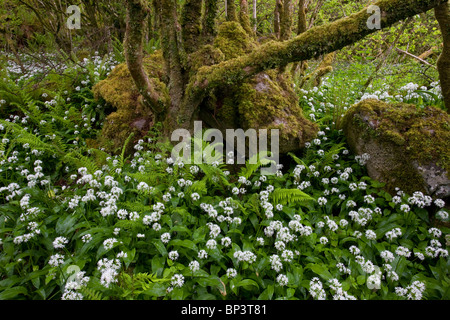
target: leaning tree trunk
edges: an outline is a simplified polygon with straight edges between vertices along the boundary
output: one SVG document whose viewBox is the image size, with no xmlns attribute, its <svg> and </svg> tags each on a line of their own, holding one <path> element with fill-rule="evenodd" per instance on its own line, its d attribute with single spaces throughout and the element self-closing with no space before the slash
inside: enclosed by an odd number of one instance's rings
<svg viewBox="0 0 450 320">
<path fill-rule="evenodd" d="M 164 123 L 166 133 L 177 128 L 192 129 L 201 104 L 213 91 L 219 88 L 235 87 L 262 72 L 283 67 L 290 63 L 308 60 L 338 50 L 355 42 L 379 30 L 367 28 L 367 21 L 371 15 L 366 9 L 331 23 L 310 29 L 292 39 L 284 41 L 273 41 L 259 46 L 254 50 L 235 58 L 211 65 L 206 65 L 193 72 L 189 72 L 188 53 L 193 49 L 185 46 L 185 42 L 191 42 L 196 49 L 194 33 L 198 37 L 197 28 L 190 28 L 190 22 L 199 26 L 200 13 L 190 21 L 184 21 L 183 28 L 178 22 L 176 0 L 165 0 L 161 2 L 161 33 L 163 54 L 166 64 L 170 101 L 165 101 L 153 91 L 152 80 L 147 78 L 142 68 L 142 41 L 143 33 L 139 31 L 146 17 L 145 9 L 146 1 L 140 0 L 127 0 L 128 17 L 127 22 L 127 36 L 125 44 L 127 51 L 127 62 L 135 83 L 144 98 L 144 102 L 155 112 L 157 118 L 165 118 Z M 380 7 L 382 28 L 388 27 L 399 21 L 431 9 L 447 2 L 447 0 L 380 0 L 374 4 Z M 227 0 L 228 5 L 227 20 L 238 21 L 232 1 Z M 196 10 L 199 0 L 189 0 L 184 10 Z"/>
<path fill-rule="evenodd" d="M 448 3 L 444 3 L 439 6 L 435 7 L 435 14 L 436 18 L 439 23 L 444 43 L 443 50 L 437 62 L 437 63 L 442 91 L 442 94 L 444 98 L 444 102 L 448 112 L 450 112 L 450 12 Z"/>
</svg>

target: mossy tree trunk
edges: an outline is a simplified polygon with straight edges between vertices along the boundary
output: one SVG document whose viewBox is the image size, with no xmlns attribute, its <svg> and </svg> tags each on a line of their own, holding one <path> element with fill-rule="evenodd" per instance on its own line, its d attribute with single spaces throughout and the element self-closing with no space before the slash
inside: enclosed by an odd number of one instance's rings
<svg viewBox="0 0 450 320">
<path fill-rule="evenodd" d="M 439 73 L 442 92 L 444 98 L 444 102 L 448 112 L 450 112 L 450 11 L 448 3 L 444 3 L 439 6 L 435 7 L 435 15 L 440 27 L 443 39 L 443 50 L 437 62 L 437 65 Z"/>
<path fill-rule="evenodd" d="M 240 6 L 239 19 L 240 23 L 244 29 L 249 35 L 253 36 L 253 32 L 250 21 L 248 1 L 246 0 L 240 0 Z"/>
<path fill-rule="evenodd" d="M 228 60 L 223 60 L 209 64 L 190 72 L 190 59 L 204 42 L 202 38 L 206 33 L 210 36 L 215 35 L 215 25 L 211 21 L 217 14 L 217 1 L 199 0 L 187 0 L 183 9 L 178 11 L 176 0 L 162 0 L 159 5 L 161 44 L 166 67 L 169 101 L 165 101 L 154 89 L 151 81 L 142 69 L 142 41 L 143 33 L 141 29 L 148 13 L 147 0 L 126 0 L 128 13 L 127 22 L 127 35 L 125 44 L 128 67 L 145 102 L 154 112 L 157 119 L 164 119 L 164 128 L 167 134 L 177 128 L 192 129 L 201 104 L 215 89 L 234 88 L 239 87 L 243 82 L 263 72 L 283 67 L 290 63 L 303 61 L 333 52 L 353 43 L 376 31 L 367 27 L 367 21 L 370 16 L 366 9 L 331 23 L 310 29 L 291 39 L 285 35 L 290 28 L 284 27 L 282 34 L 286 41 L 272 41 L 258 46 L 253 50 Z M 382 28 L 388 27 L 399 21 L 426 11 L 447 2 L 447 0 L 380 0 L 374 4 L 380 7 Z M 233 1 L 227 1 L 227 20 L 238 21 Z M 288 23 L 292 20 L 292 12 L 284 21 Z M 290 12 L 290 8 L 283 8 L 284 16 Z M 291 1 L 284 0 L 284 5 L 290 7 Z M 201 21 L 203 7 L 206 14 Z M 202 31 L 201 27 L 206 25 L 208 29 Z M 179 20 L 178 12 L 182 13 Z"/>
<path fill-rule="evenodd" d="M 280 37 L 280 20 L 283 9 L 283 4 L 282 0 L 276 0 L 274 12 L 274 33 L 277 39 L 278 38 Z"/>
<path fill-rule="evenodd" d="M 226 0 L 226 15 L 227 21 L 237 21 L 237 16 L 236 12 L 235 1 L 233 0 Z"/>
</svg>

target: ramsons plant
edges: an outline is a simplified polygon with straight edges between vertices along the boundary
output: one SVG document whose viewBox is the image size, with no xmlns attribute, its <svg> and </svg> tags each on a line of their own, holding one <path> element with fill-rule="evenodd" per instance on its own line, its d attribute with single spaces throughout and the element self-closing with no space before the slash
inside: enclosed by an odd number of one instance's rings
<svg viewBox="0 0 450 320">
<path fill-rule="evenodd" d="M 96 128 L 89 130 L 92 116 L 70 110 L 96 110 L 80 107 L 86 98 L 88 106 L 93 107 L 88 87 L 75 89 L 51 105 L 35 101 L 29 102 L 51 112 L 32 112 L 29 105 L 17 105 L 24 111 L 0 122 L 0 182 L 0 299 L 364 299 L 446 299 L 450 298 L 448 270 L 448 211 L 443 200 L 416 193 L 409 195 L 399 190 L 394 197 L 383 191 L 381 184 L 367 177 L 364 165 L 368 155 L 354 156 L 347 150 L 345 139 L 338 129 L 323 121 L 319 133 L 302 154 L 290 154 L 290 160 L 278 165 L 277 175 L 263 176 L 258 169 L 265 163 L 243 165 L 238 168 L 231 164 L 189 165 L 170 157 L 170 146 L 158 143 L 158 131 L 154 130 L 145 138 L 134 143 L 134 154 L 109 155 L 100 150 L 88 148 L 84 142 Z M 310 111 L 319 122 L 325 114 L 317 108 Z M 317 101 L 311 100 L 312 106 L 317 107 Z"/>
</svg>

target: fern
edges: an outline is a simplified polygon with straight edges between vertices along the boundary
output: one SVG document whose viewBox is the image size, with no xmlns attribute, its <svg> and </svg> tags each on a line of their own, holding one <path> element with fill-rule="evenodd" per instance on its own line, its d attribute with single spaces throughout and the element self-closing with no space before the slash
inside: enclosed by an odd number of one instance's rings
<svg viewBox="0 0 450 320">
<path fill-rule="evenodd" d="M 323 167 L 333 163 L 333 156 L 337 154 L 342 150 L 346 148 L 343 147 L 344 144 L 342 143 L 340 144 L 336 144 L 334 145 L 325 153 L 323 158 L 322 161 L 318 162 L 317 163 L 318 166 L 319 164 Z"/>
<path fill-rule="evenodd" d="M 304 161 L 299 158 L 294 154 L 292 152 L 288 152 L 288 154 L 298 165 L 302 165 L 306 168 L 308 167 Z"/>
<path fill-rule="evenodd" d="M 15 135 L 14 142 L 24 144 L 28 143 L 30 146 L 30 148 L 45 152 L 53 155 L 56 153 L 60 155 L 64 155 L 64 150 L 61 150 L 61 146 L 58 142 L 52 143 L 45 142 L 35 135 L 23 129 L 21 126 L 11 122 L 0 120 L 0 124 L 10 129 Z"/>
<path fill-rule="evenodd" d="M 262 166 L 272 163 L 274 161 L 260 156 L 262 155 L 258 154 L 253 156 L 253 157 L 246 161 L 246 166 L 241 169 L 240 176 L 244 176 L 247 180 L 249 178 Z"/>
<path fill-rule="evenodd" d="M 79 168 L 81 167 L 85 167 L 88 171 L 90 174 L 94 174 L 95 171 L 99 170 L 99 168 L 95 161 L 90 158 L 83 155 L 79 152 L 78 151 L 74 151 L 66 154 L 62 159 L 63 162 L 71 164 Z"/>
<path fill-rule="evenodd" d="M 271 194 L 273 202 L 277 204 L 281 204 L 285 205 L 289 203 L 299 203 L 303 204 L 310 201 L 315 201 L 315 199 L 310 196 L 302 191 L 298 189 L 275 189 Z"/>
<path fill-rule="evenodd" d="M 119 207 L 123 207 L 125 209 L 129 211 L 134 211 L 139 213 L 140 212 L 144 212 L 149 210 L 149 206 L 144 204 L 141 202 L 132 202 L 126 201 L 128 202 L 121 202 L 119 203 Z"/>
<path fill-rule="evenodd" d="M 125 141 L 123 146 L 122 149 L 121 153 L 118 160 L 119 162 L 118 167 L 122 169 L 124 165 L 126 159 L 125 156 L 126 149 L 129 143 L 133 137 L 134 135 L 134 133 L 132 132 Z"/>
<path fill-rule="evenodd" d="M 190 186 L 188 190 L 190 193 L 194 193 L 195 192 L 201 194 L 203 194 L 207 192 L 206 180 L 197 180 Z"/>
<path fill-rule="evenodd" d="M 99 291 L 86 287 L 81 287 L 79 290 L 83 295 L 84 300 L 105 300 L 108 298 L 104 297 L 103 298 L 103 293 Z"/>
<path fill-rule="evenodd" d="M 198 164 L 199 168 L 203 171 L 205 175 L 204 179 L 210 182 L 214 185 L 217 185 L 217 182 L 214 180 L 218 178 L 220 183 L 223 188 L 229 186 L 230 184 L 222 170 L 218 167 L 212 166 L 213 165 L 202 164 Z"/>
</svg>

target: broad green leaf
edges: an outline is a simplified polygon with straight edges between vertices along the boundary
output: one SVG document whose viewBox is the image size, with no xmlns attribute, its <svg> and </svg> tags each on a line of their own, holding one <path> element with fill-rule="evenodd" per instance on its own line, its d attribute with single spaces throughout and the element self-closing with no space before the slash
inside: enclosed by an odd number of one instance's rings
<svg viewBox="0 0 450 320">
<path fill-rule="evenodd" d="M 0 300 L 11 300 L 18 297 L 20 295 L 26 295 L 28 292 L 26 288 L 22 286 L 16 286 L 18 287 L 14 287 L 3 290 L 5 291 L 0 292 Z"/>
<path fill-rule="evenodd" d="M 170 241 L 170 246 L 176 247 L 179 246 L 187 248 L 192 250 L 196 252 L 198 252 L 198 248 L 196 244 L 193 241 L 189 240 L 188 240 L 175 239 Z"/>
</svg>

